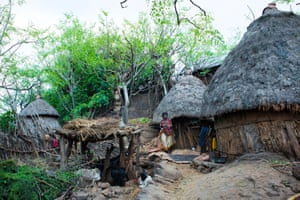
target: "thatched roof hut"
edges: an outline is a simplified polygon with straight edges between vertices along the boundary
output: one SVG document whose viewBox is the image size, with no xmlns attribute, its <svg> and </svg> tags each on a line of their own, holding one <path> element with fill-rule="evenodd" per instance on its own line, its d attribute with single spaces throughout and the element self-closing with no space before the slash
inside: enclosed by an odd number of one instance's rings
<svg viewBox="0 0 300 200">
<path fill-rule="evenodd" d="M 47 146 L 44 139 L 46 134 L 50 135 L 54 135 L 56 129 L 60 129 L 61 127 L 59 121 L 59 115 L 57 111 L 48 103 L 44 100 L 39 98 L 29 104 L 25 109 L 20 112 L 19 117 L 19 127 L 22 135 L 28 136 L 30 138 L 35 142 L 36 148 L 43 149 Z"/>
<path fill-rule="evenodd" d="M 300 158 L 300 149 L 298 140 L 300 127 L 299 125 L 300 97 L 300 25 L 300 16 L 294 14 L 289 12 L 281 12 L 277 10 L 272 10 L 251 23 L 239 44 L 232 50 L 226 58 L 222 66 L 218 69 L 204 95 L 204 100 L 202 110 L 204 116 L 215 116 L 215 125 L 218 135 L 218 144 L 221 151 L 225 151 L 230 154 L 239 154 L 244 152 L 266 150 L 286 153 L 288 156 Z"/>
<path fill-rule="evenodd" d="M 31 117 L 36 115 L 41 116 L 46 116 L 55 118 L 59 118 L 60 115 L 59 114 L 49 103 L 44 100 L 39 98 L 32 102 L 25 108 L 20 112 L 19 116 L 24 117 Z"/>
<path fill-rule="evenodd" d="M 202 81 L 192 75 L 188 75 L 181 78 L 178 82 L 169 92 L 162 100 L 156 109 L 153 115 L 153 122 L 158 123 L 160 122 L 162 113 L 167 111 L 170 119 L 181 117 L 197 118 L 202 115 L 201 110 L 201 105 L 203 94 L 206 88 Z"/>
<path fill-rule="evenodd" d="M 176 137 L 176 148 L 191 148 L 197 146 L 197 144 L 200 126 L 200 116 L 202 116 L 201 106 L 203 94 L 206 88 L 206 87 L 201 80 L 191 75 L 188 75 L 181 78 L 178 82 L 169 92 L 162 100 L 156 109 L 153 116 L 153 123 L 160 123 L 162 112 L 167 112 L 170 119 L 172 119 L 173 124 Z M 193 125 L 194 129 L 190 127 Z"/>
</svg>

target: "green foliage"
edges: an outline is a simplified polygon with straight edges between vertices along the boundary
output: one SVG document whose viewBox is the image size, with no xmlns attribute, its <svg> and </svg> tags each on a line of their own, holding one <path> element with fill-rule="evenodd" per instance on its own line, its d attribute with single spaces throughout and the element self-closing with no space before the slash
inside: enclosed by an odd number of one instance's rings
<svg viewBox="0 0 300 200">
<path fill-rule="evenodd" d="M 288 4 L 294 2 L 294 0 L 275 0 L 275 2 L 282 3 L 287 3 Z"/>
<path fill-rule="evenodd" d="M 15 121 L 16 121 L 15 117 L 15 113 L 12 111 L 8 111 L 0 115 L 0 129 L 2 132 L 11 133 L 14 131 L 15 127 Z"/>
<path fill-rule="evenodd" d="M 9 160 L 7 161 L 0 161 L 0 199 L 17 200 L 29 200 L 41 199 L 48 200 L 54 199 L 59 196 L 60 193 L 69 187 L 74 184 L 75 176 L 73 173 L 67 172 L 57 172 L 54 177 L 48 176 L 46 172 L 39 168 L 25 165 L 21 166 L 17 166 L 14 161 Z"/>
<path fill-rule="evenodd" d="M 66 15 L 66 19 L 58 26 L 60 33 L 52 36 L 48 38 L 47 43 L 50 48 L 40 53 L 43 60 L 51 59 L 48 65 L 43 70 L 45 77 L 44 82 L 51 86 L 48 90 L 44 90 L 43 95 L 46 100 L 57 108 L 63 118 L 63 121 L 78 117 L 93 117 L 92 114 L 103 107 L 107 107 L 112 100 L 113 96 L 113 78 L 107 73 L 105 73 L 105 69 L 116 63 L 110 55 L 110 49 L 108 48 L 102 53 L 102 48 L 106 46 L 107 41 L 107 37 L 103 35 L 98 36 L 92 32 L 95 26 L 87 26 L 80 23 L 78 19 L 70 15 Z M 114 37 L 108 39 L 112 41 Z"/>
<path fill-rule="evenodd" d="M 14 25 L 14 15 L 12 14 L 13 6 L 23 4 L 24 0 L 14 0 L 8 1 L 8 0 L 0 3 L 1 16 L 0 31 L 0 67 L 1 65 L 0 76 L 1 81 L 0 86 L 0 113 L 2 113 L 10 110 L 15 112 L 22 107 L 22 103 L 26 102 L 31 95 L 38 90 L 39 82 L 36 69 L 29 68 L 28 58 L 25 55 L 17 53 L 23 46 L 29 43 L 32 43 L 40 39 L 42 31 L 36 29 L 32 26 L 25 28 L 19 28 Z"/>
<path fill-rule="evenodd" d="M 150 16 L 142 13 L 137 23 L 126 21 L 122 26 L 118 26 L 110 19 L 108 12 L 101 12 L 98 23 L 91 26 L 80 22 L 75 16 L 67 15 L 59 23 L 53 32 L 48 31 L 46 39 L 41 40 L 40 37 L 43 31 L 32 29 L 26 29 L 25 33 L 12 25 L 12 20 L 9 15 L 9 7 L 5 6 L 3 10 L 7 16 L 9 28 L 5 32 L 4 37 L 0 38 L 0 49 L 7 49 L 11 44 L 11 37 L 21 38 L 20 41 L 24 41 L 28 38 L 38 42 L 35 46 L 38 53 L 37 60 L 29 62 L 26 58 L 18 56 L 6 56 L 0 55 L 1 77 L 5 86 L 13 88 L 5 89 L 0 93 L 8 93 L 0 98 L 0 108 L 17 112 L 18 106 L 22 108 L 25 104 L 31 101 L 36 94 L 42 94 L 43 98 L 56 108 L 62 117 L 62 122 L 78 117 L 93 118 L 101 111 L 108 108 L 113 101 L 113 91 L 121 85 L 126 86 L 129 92 L 129 97 L 142 89 L 165 85 L 174 71 L 174 65 L 179 61 L 184 63 L 186 67 L 192 67 L 198 63 L 200 59 L 224 54 L 228 49 L 221 34 L 212 26 L 213 18 L 209 16 L 205 16 L 200 11 L 190 18 L 190 8 L 178 7 L 181 18 L 189 17 L 192 23 L 184 19 L 178 27 L 173 5 L 174 1 L 168 0 L 148 0 L 150 7 Z M 8 128 L 9 115 L 6 113 L 0 118 L 3 122 L 3 128 Z"/>
<path fill-rule="evenodd" d="M 199 76 L 206 76 L 206 73 L 207 75 L 210 71 L 210 69 L 205 69 L 199 72 Z"/>
<path fill-rule="evenodd" d="M 135 124 L 147 124 L 151 122 L 151 119 L 144 117 L 140 118 L 138 118 L 129 120 L 130 123 Z"/>
</svg>

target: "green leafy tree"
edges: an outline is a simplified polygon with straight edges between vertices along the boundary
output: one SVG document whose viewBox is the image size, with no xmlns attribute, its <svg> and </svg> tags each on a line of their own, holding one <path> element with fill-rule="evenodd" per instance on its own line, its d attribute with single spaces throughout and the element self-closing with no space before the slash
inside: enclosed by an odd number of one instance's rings
<svg viewBox="0 0 300 200">
<path fill-rule="evenodd" d="M 140 92 L 158 87 L 162 87 L 165 95 L 168 91 L 167 82 L 173 73 L 176 62 L 180 61 L 189 67 L 197 64 L 201 58 L 223 53 L 227 47 L 221 35 L 212 25 L 212 18 L 201 13 L 196 14 L 193 18 L 194 21 L 183 20 L 179 27 L 176 21 L 176 16 L 172 10 L 172 1 L 157 1 L 151 11 L 151 18 L 147 18 L 145 14 L 141 15 L 137 24 L 126 21 L 121 27 L 117 27 L 113 21 L 109 19 L 108 13 L 104 12 L 100 15 L 99 22 L 92 26 L 80 23 L 76 17 L 69 15 L 58 25 L 56 33 L 51 33 L 47 41 L 42 43 L 39 48 L 40 64 L 43 68 L 42 79 L 45 85 L 43 95 L 50 103 L 56 107 L 65 120 L 77 117 L 83 117 L 92 118 L 109 106 L 113 101 L 113 92 L 117 90 L 122 91 L 125 109 L 129 106 L 131 97 Z M 183 19 L 188 9 L 180 10 Z"/>
<path fill-rule="evenodd" d="M 19 28 L 13 25 L 14 16 L 13 16 L 12 12 L 14 5 L 23 3 L 23 1 L 18 1 L 9 0 L 0 2 L 0 66 L 1 64 L 0 73 L 0 112 L 2 124 L 1 131 L 10 130 L 11 128 L 11 124 L 15 123 L 14 119 L 11 115 L 16 113 L 26 105 L 28 101 L 39 88 L 39 77 L 38 72 L 31 68 L 27 57 L 25 57 L 18 53 L 23 46 L 27 44 L 31 44 L 40 39 L 41 31 L 37 30 L 33 27 L 24 28 Z"/>
<path fill-rule="evenodd" d="M 45 66 L 43 70 L 44 74 L 44 81 L 51 87 L 44 92 L 44 97 L 51 103 L 57 107 L 60 112 L 65 118 L 64 120 L 68 120 L 75 117 L 92 117 L 101 108 L 107 107 L 112 99 L 112 86 L 110 81 L 110 77 L 103 73 L 104 65 L 108 65 L 113 63 L 109 56 L 110 52 L 103 53 L 100 47 L 105 46 L 106 38 L 97 37 L 92 30 L 96 28 L 93 26 L 86 26 L 80 23 L 78 19 L 70 15 L 66 15 L 66 19 L 57 27 L 62 32 L 58 35 L 50 36 L 47 42 L 50 48 L 41 53 L 41 60 Z M 110 48 L 105 49 L 110 50 Z"/>
</svg>

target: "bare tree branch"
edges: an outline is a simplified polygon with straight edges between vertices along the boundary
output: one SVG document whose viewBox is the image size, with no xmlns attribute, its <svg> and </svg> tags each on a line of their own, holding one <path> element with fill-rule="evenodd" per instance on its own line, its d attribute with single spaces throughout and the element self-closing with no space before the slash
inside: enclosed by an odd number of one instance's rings
<svg viewBox="0 0 300 200">
<path fill-rule="evenodd" d="M 255 15 L 253 11 L 249 5 L 247 5 L 248 9 L 249 9 L 252 16 L 252 20 L 255 20 Z"/>
<path fill-rule="evenodd" d="M 26 44 L 33 43 L 36 41 L 29 41 L 24 40 L 20 41 L 12 45 L 7 49 L 0 53 L 0 56 L 3 56 L 10 51 L 15 48 L 18 49 L 19 49 L 21 45 Z"/>
<path fill-rule="evenodd" d="M 179 0 L 174 0 L 174 4 L 173 2 L 175 11 L 177 21 L 177 25 L 180 25 L 180 21 L 181 22 L 177 8 L 177 1 Z"/>
<path fill-rule="evenodd" d="M 192 1 L 194 0 L 190 0 L 190 2 L 202 12 L 205 17 L 206 15 L 206 11 L 197 4 Z"/>
<path fill-rule="evenodd" d="M 21 88 L 11 87 L 3 85 L 0 85 L 0 89 L 3 89 L 17 91 L 28 91 L 32 90 L 35 86 L 38 86 L 38 83 L 35 83 L 31 85 L 30 86 L 25 88 Z"/>
<path fill-rule="evenodd" d="M 200 29 L 202 28 L 200 27 L 191 20 L 188 18 L 180 18 L 179 13 L 177 8 L 177 4 L 178 0 L 174 0 L 174 3 L 173 3 L 176 16 L 177 22 L 178 27 L 180 25 L 182 21 L 186 21 L 195 27 L 195 28 Z M 191 3 L 198 8 L 199 8 L 199 10 L 204 14 L 202 15 L 206 16 L 206 13 L 204 9 L 203 9 L 198 5 L 191 0 L 190 1 Z"/>
<path fill-rule="evenodd" d="M 2 41 L 6 32 L 8 26 L 11 18 L 12 5 L 12 1 L 10 0 L 9 1 L 8 8 L 9 6 L 9 8 L 6 20 L 4 21 L 6 22 L 1 22 L 1 24 L 4 23 L 0 34 L 0 43 L 2 43 Z"/>
</svg>

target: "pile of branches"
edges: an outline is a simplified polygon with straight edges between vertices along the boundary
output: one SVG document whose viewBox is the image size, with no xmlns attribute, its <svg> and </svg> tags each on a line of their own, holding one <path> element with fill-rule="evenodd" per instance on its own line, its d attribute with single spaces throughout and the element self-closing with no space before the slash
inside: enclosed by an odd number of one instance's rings
<svg viewBox="0 0 300 200">
<path fill-rule="evenodd" d="M 129 127 L 120 128 L 119 125 L 119 120 L 114 118 L 100 118 L 96 120 L 75 119 L 69 122 L 65 125 L 64 124 L 63 129 L 59 130 L 57 130 L 57 134 L 64 136 L 66 138 L 77 141 L 90 142 L 94 142 L 109 139 L 115 138 L 120 135 L 128 135 L 134 133 L 138 128 L 139 127 L 127 126 Z"/>
</svg>

